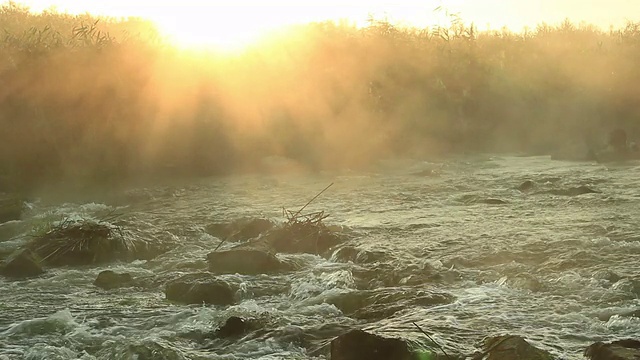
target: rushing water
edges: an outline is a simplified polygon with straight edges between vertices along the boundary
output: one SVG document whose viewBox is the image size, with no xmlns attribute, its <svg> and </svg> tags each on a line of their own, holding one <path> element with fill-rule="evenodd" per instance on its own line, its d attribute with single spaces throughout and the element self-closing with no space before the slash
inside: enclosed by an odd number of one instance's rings
<svg viewBox="0 0 640 360">
<path fill-rule="evenodd" d="M 581 359 L 583 349 L 592 342 L 637 336 L 640 331 L 640 318 L 620 315 L 640 307 L 640 201 L 638 163 L 609 165 L 552 161 L 547 157 L 483 157 L 450 160 L 440 163 L 401 161 L 381 163 L 377 171 L 362 173 L 226 177 L 128 191 L 126 200 L 55 204 L 35 201 L 24 221 L 7 223 L 0 227 L 0 250 L 19 246 L 32 227 L 58 215 L 90 217 L 112 211 L 120 213 L 128 234 L 155 241 L 170 239 L 181 244 L 155 260 L 81 268 L 55 268 L 38 278 L 19 281 L 0 280 L 0 359 L 290 359 L 325 358 L 327 341 L 350 328 L 362 328 L 419 342 L 425 340 L 412 323 L 416 322 L 450 352 L 473 353 L 482 337 L 507 333 L 520 335 L 563 359 Z M 165 301 L 163 282 L 189 272 L 206 271 L 205 256 L 221 241 L 203 231 L 208 224 L 244 217 L 264 217 L 282 221 L 282 208 L 297 209 L 332 181 L 334 185 L 310 205 L 309 210 L 322 210 L 331 215 L 324 223 L 341 227 L 349 240 L 328 259 L 308 254 L 282 256 L 303 264 L 300 271 L 275 275 L 222 275 L 223 279 L 239 287 L 238 304 L 228 307 L 181 305 Z M 152 279 L 158 286 L 145 289 L 128 288 L 106 291 L 91 285 L 97 274 L 106 269 L 130 273 L 135 277 Z M 257 320 L 256 330 L 237 340 L 222 340 L 206 336 L 232 314 Z M 543 191 L 573 187 L 585 184 L 599 193 L 570 196 L 548 194 Z M 533 180 L 538 187 L 526 193 L 514 189 L 525 180 Z M 482 199 L 501 199 L 506 204 L 485 204 Z"/>
</svg>

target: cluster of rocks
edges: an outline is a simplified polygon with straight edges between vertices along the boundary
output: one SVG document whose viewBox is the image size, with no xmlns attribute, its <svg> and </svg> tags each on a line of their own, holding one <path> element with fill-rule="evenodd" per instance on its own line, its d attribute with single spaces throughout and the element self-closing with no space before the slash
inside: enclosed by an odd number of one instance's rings
<svg viewBox="0 0 640 360">
<path fill-rule="evenodd" d="M 164 290 L 167 300 L 184 304 L 204 304 L 216 306 L 228 306 L 236 303 L 238 289 L 215 276 L 221 274 L 265 274 L 297 270 L 295 265 L 279 259 L 277 253 L 309 253 L 326 256 L 344 240 L 341 235 L 331 231 L 321 223 L 288 223 L 277 225 L 265 219 L 242 219 L 231 223 L 210 225 L 206 230 L 223 240 L 240 242 L 234 246 L 221 251 L 213 251 L 207 255 L 208 272 L 186 274 L 166 282 Z M 150 245 L 129 244 L 116 234 L 117 229 L 104 223 L 66 223 L 45 233 L 8 257 L 0 268 L 0 274 L 13 278 L 34 277 L 44 273 L 43 266 L 73 266 L 154 257 L 167 249 Z M 334 360 L 382 360 L 392 359 L 405 360 L 438 359 L 507 360 L 553 360 L 551 354 L 532 345 L 520 336 L 501 336 L 488 338 L 476 354 L 445 353 L 441 347 L 422 348 L 401 338 L 388 338 L 365 330 L 352 329 L 338 333 L 321 351 Z M 595 343 L 586 349 L 584 355 L 591 360 L 630 360 L 640 358 L 640 342 L 635 340 L 622 340 L 609 343 Z M 231 316 L 214 331 L 204 334 L 190 334 L 195 339 L 227 339 L 231 341 L 261 327 L 256 320 Z M 330 299 L 337 306 L 356 318 L 366 319 L 373 315 L 361 311 L 367 304 L 385 294 L 374 289 L 361 292 L 347 299 Z M 106 270 L 99 273 L 93 285 L 106 290 L 135 286 L 143 286 L 141 281 L 128 274 Z M 451 298 L 441 294 L 412 294 L 431 303 L 448 303 Z M 351 252 L 348 246 L 333 255 L 360 258 L 376 255 Z M 535 184 L 523 183 L 520 190 L 529 191 Z M 378 315 L 389 314 L 382 310 Z"/>
</svg>

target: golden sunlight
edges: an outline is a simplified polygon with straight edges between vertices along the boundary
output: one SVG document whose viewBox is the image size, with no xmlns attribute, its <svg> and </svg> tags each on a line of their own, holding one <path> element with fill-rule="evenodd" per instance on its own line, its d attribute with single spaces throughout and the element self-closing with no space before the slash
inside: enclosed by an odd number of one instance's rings
<svg viewBox="0 0 640 360">
<path fill-rule="evenodd" d="M 359 26 L 367 25 L 367 17 L 384 18 L 396 24 L 421 27 L 436 25 L 447 25 L 451 14 L 458 14 L 465 23 L 473 23 L 480 29 L 499 29 L 505 26 L 513 31 L 521 31 L 525 26 L 532 28 L 542 22 L 557 23 L 567 18 L 577 23 L 584 21 L 607 29 L 610 25 L 619 26 L 629 19 L 628 14 L 632 13 L 633 1 L 625 0 L 596 0 L 585 3 L 580 0 L 542 0 L 537 2 L 492 0 L 398 0 L 394 1 L 376 0 L 363 1 L 309 0 L 303 3 L 286 0 L 274 0 L 266 3 L 256 0 L 221 0 L 205 2 L 193 0 L 145 0 L 135 1 L 119 0 L 89 2 L 82 0 L 18 0 L 35 11 L 41 11 L 52 7 L 58 11 L 75 14 L 87 12 L 92 14 L 118 17 L 137 16 L 154 21 L 163 35 L 180 47 L 195 48 L 213 48 L 217 50 L 232 51 L 242 49 L 280 28 L 317 21 L 334 20 L 344 20 Z"/>
</svg>

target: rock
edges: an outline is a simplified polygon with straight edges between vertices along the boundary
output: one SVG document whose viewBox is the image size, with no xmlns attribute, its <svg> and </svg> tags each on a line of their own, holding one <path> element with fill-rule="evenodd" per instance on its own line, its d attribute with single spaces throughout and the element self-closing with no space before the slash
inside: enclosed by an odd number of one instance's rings
<svg viewBox="0 0 640 360">
<path fill-rule="evenodd" d="M 131 261 L 137 259 L 148 260 L 168 250 L 168 245 L 151 244 L 142 240 L 134 240 L 130 238 L 118 227 L 107 222 L 88 220 L 66 220 L 55 225 L 48 231 L 32 240 L 27 247 L 43 259 L 46 264 L 52 266 L 79 266 L 99 264 L 115 261 Z"/>
<path fill-rule="evenodd" d="M 516 188 L 518 190 L 522 192 L 526 192 L 534 188 L 535 187 L 535 183 L 534 182 L 530 180 L 526 180 Z"/>
<path fill-rule="evenodd" d="M 206 282 L 199 282 L 191 283 L 178 280 L 167 284 L 165 292 L 166 299 L 186 304 L 193 304 L 230 305 L 235 303 L 234 296 L 234 292 L 230 285 L 225 282 L 214 280 Z"/>
<path fill-rule="evenodd" d="M 483 353 L 474 355 L 472 359 L 477 360 L 483 359 L 490 360 L 552 360 L 553 356 L 548 352 L 537 348 L 528 343 L 525 339 L 519 336 L 506 335 L 504 336 L 491 337 L 485 340 L 484 347 L 485 349 Z"/>
<path fill-rule="evenodd" d="M 287 266 L 284 264 L 274 255 L 265 251 L 250 249 L 231 249 L 231 250 L 212 252 L 207 255 L 207 259 L 210 271 L 216 273 L 258 274 L 276 272 L 287 269 Z"/>
<path fill-rule="evenodd" d="M 482 203 L 492 205 L 500 205 L 507 204 L 507 202 L 503 200 L 494 198 L 486 198 L 488 199 L 483 199 L 479 200 L 479 203 Z"/>
<path fill-rule="evenodd" d="M 323 254 L 335 246 L 343 242 L 341 238 L 322 224 L 302 223 L 295 223 L 291 224 L 286 224 L 281 227 L 273 229 L 266 234 L 261 240 L 268 246 L 278 252 L 285 253 L 298 253 Z"/>
<path fill-rule="evenodd" d="M 629 339 L 614 341 L 610 343 L 597 342 L 589 346 L 584 352 L 584 356 L 592 360 L 635 360 L 640 359 L 640 341 Z"/>
<path fill-rule="evenodd" d="M 205 229 L 206 232 L 221 239 L 236 241 L 243 241 L 255 238 L 271 229 L 275 226 L 272 221 L 265 219 L 255 218 L 253 219 L 239 219 L 229 223 L 216 223 L 208 225 Z"/>
<path fill-rule="evenodd" d="M 575 187 L 564 189 L 556 189 L 548 191 L 548 193 L 555 195 L 564 196 L 577 196 L 585 194 L 594 193 L 599 193 L 599 192 L 590 188 L 586 186 L 578 186 L 580 187 Z"/>
<path fill-rule="evenodd" d="M 387 338 L 369 333 L 361 330 L 352 330 L 339 336 L 331 341 L 331 360 L 360 360 L 364 359 L 371 360 L 411 360 L 412 354 L 407 343 L 403 339 Z"/>
<path fill-rule="evenodd" d="M 109 270 L 104 271 L 100 272 L 93 284 L 98 287 L 107 290 L 123 287 L 131 286 L 133 282 L 133 279 L 129 273 L 125 273 L 119 274 Z"/>
<path fill-rule="evenodd" d="M 18 251 L 6 259 L 5 263 L 0 268 L 0 273 L 6 277 L 17 278 L 22 278 L 38 276 L 44 273 L 37 256 L 27 249 L 23 249 Z"/>
<path fill-rule="evenodd" d="M 327 303 L 333 305 L 346 315 L 355 319 L 378 320 L 390 317 L 395 313 L 404 309 L 414 306 L 418 306 L 422 308 L 451 303 L 456 300 L 453 296 L 445 293 L 441 293 L 397 287 L 398 288 L 380 288 L 373 290 L 356 290 L 330 295 L 322 300 Z"/>
<path fill-rule="evenodd" d="M 0 196 L 0 223 L 3 223 L 14 220 L 20 220 L 22 215 L 23 207 L 23 201 L 18 198 L 10 196 Z"/>
<path fill-rule="evenodd" d="M 251 327 L 250 321 L 235 316 L 231 316 L 233 317 L 228 318 L 222 327 L 219 328 L 216 332 L 216 336 L 221 338 L 236 337 L 243 335 L 249 331 Z"/>
<path fill-rule="evenodd" d="M 507 202 L 503 200 L 494 198 L 485 198 L 481 196 L 474 194 L 466 194 L 462 196 L 461 195 L 460 201 L 468 205 L 477 204 L 481 204 L 498 205 L 507 204 Z"/>
</svg>

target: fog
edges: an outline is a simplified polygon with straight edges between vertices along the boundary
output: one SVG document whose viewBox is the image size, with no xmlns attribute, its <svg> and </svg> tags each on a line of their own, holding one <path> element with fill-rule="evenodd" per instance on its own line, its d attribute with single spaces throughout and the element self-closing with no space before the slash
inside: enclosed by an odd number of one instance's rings
<svg viewBox="0 0 640 360">
<path fill-rule="evenodd" d="M 4 190 L 29 192 L 49 183 L 108 186 L 142 178 L 223 175 L 241 172 L 314 171 L 371 168 L 381 159 L 410 157 L 424 159 L 480 152 L 546 154 L 573 149 L 585 151 L 605 141 L 609 131 L 620 126 L 634 138 L 640 131 L 639 77 L 640 23 L 604 30 L 589 25 L 569 23 L 545 24 L 521 33 L 504 31 L 481 32 L 456 20 L 447 28 L 406 29 L 373 19 L 365 29 L 331 21 L 298 26 L 235 54 L 179 49 L 165 42 L 148 22 L 136 19 L 118 20 L 46 13 L 35 15 L 11 4 L 0 8 L 0 24 L 4 27 L 0 43 L 0 174 Z"/>
</svg>

